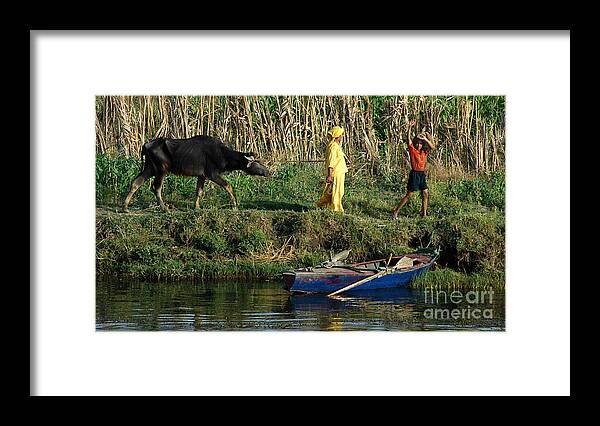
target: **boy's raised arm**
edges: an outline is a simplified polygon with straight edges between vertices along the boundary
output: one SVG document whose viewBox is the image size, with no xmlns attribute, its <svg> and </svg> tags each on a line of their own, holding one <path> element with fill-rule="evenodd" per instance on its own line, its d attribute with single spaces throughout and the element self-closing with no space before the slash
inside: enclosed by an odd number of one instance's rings
<svg viewBox="0 0 600 426">
<path fill-rule="evenodd" d="M 416 121 L 415 120 L 411 120 L 408 122 L 407 141 L 407 145 L 411 146 L 412 145 L 411 136 L 412 128 L 416 123 Z"/>
<path fill-rule="evenodd" d="M 429 149 L 433 149 L 435 148 L 435 144 L 428 138 L 426 133 L 422 133 L 419 137 L 420 139 L 424 140 L 429 147 Z"/>
</svg>

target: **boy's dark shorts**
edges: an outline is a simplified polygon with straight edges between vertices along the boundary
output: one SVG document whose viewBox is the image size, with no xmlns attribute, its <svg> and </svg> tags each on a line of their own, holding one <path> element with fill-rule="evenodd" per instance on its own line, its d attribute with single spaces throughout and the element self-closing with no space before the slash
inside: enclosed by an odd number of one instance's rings
<svg viewBox="0 0 600 426">
<path fill-rule="evenodd" d="M 414 192 L 423 190 L 428 188 L 426 180 L 426 175 L 424 171 L 419 171 L 411 170 L 409 174 L 407 189 L 410 192 Z"/>
</svg>

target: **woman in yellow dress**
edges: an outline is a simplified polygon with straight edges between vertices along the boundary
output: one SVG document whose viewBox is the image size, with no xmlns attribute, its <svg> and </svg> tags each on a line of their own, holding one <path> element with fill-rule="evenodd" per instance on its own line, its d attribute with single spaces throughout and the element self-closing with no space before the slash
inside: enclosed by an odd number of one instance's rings
<svg viewBox="0 0 600 426">
<path fill-rule="evenodd" d="M 341 127 L 335 126 L 328 133 L 329 140 L 326 152 L 326 179 L 325 184 L 321 198 L 315 203 L 319 207 L 327 207 L 335 211 L 344 212 L 342 205 L 342 198 L 344 194 L 344 185 L 345 175 L 348 170 L 343 152 L 340 145 L 342 136 L 344 131 Z"/>
</svg>

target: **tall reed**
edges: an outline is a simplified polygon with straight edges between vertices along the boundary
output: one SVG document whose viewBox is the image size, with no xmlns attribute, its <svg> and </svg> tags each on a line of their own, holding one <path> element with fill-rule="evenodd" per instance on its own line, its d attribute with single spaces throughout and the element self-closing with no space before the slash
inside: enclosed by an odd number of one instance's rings
<svg viewBox="0 0 600 426">
<path fill-rule="evenodd" d="M 198 134 L 209 134 L 222 140 L 237 150 L 254 151 L 269 163 L 323 159 L 327 130 L 334 125 L 341 125 L 346 132 L 344 149 L 355 171 L 363 171 L 375 175 L 410 168 L 406 147 L 407 121 L 414 118 L 417 122 L 417 130 L 426 130 L 434 137 L 437 147 L 429 156 L 433 171 L 444 173 L 465 173 L 497 171 L 504 169 L 505 125 L 505 99 L 501 96 L 99 96 L 96 100 L 96 152 L 104 154 L 120 154 L 130 156 L 139 156 L 141 145 L 153 137 L 185 138 Z"/>
</svg>

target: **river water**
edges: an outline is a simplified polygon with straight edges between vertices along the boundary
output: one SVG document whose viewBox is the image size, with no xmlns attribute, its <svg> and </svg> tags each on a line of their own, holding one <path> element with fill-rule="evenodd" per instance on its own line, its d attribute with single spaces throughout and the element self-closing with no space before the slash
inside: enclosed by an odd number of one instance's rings
<svg viewBox="0 0 600 426">
<path fill-rule="evenodd" d="M 96 331 L 132 330 L 151 331 L 176 330 L 188 331 L 261 330 L 458 330 L 505 331 L 505 298 L 503 292 L 495 289 L 406 289 L 358 291 L 341 294 L 334 299 L 323 295 L 292 295 L 275 282 L 250 283 L 230 282 L 206 283 L 147 283 L 101 280 L 97 282 L 96 301 Z"/>
</svg>

